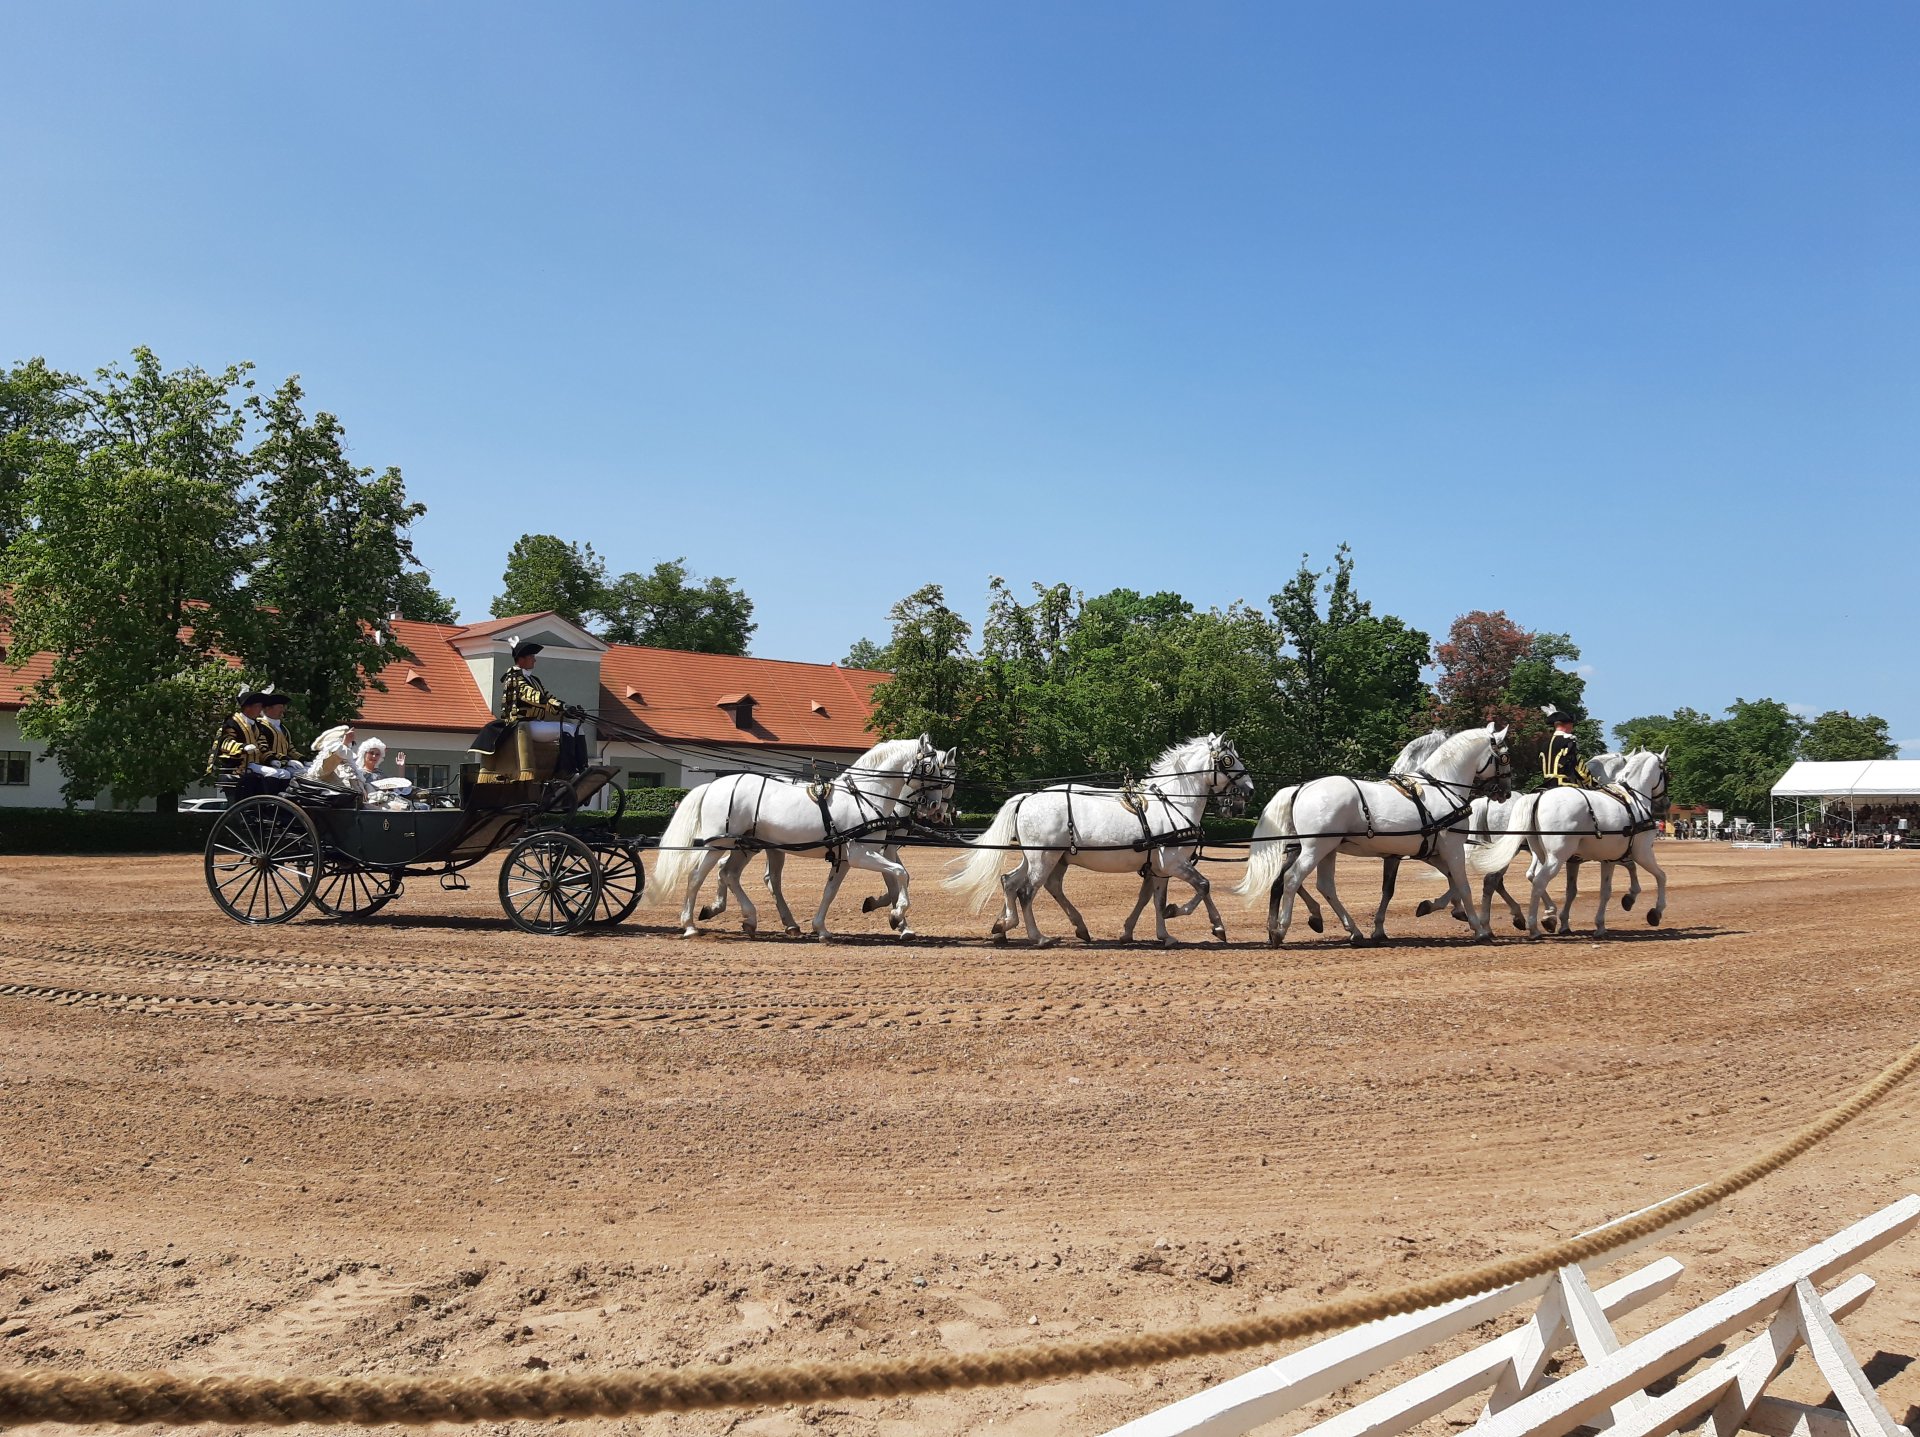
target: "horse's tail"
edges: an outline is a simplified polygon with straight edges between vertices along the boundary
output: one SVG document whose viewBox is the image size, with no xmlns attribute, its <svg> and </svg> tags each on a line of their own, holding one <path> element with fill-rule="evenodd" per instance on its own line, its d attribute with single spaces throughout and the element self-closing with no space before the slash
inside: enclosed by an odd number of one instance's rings
<svg viewBox="0 0 1920 1437">
<path fill-rule="evenodd" d="M 679 902 L 682 896 L 680 891 L 700 853 L 693 842 L 699 831 L 703 805 L 711 783 L 703 783 L 690 790 L 678 804 L 661 839 L 652 878 L 646 887 L 649 899 Z"/>
<path fill-rule="evenodd" d="M 1281 790 L 1266 806 L 1257 825 L 1250 847 L 1242 881 L 1233 891 L 1246 899 L 1249 908 L 1268 892 L 1272 884 L 1285 870 L 1289 864 L 1288 847 L 1293 837 L 1293 808 L 1298 786 Z"/>
<path fill-rule="evenodd" d="M 1005 847 L 1015 836 L 1016 820 L 1021 798 L 1016 796 L 1004 804 L 987 830 L 969 845 L 975 850 L 965 858 L 954 860 L 949 873 L 942 880 L 943 887 L 966 895 L 970 912 L 977 914 L 985 908 L 997 889 L 1006 856 Z"/>
<path fill-rule="evenodd" d="M 1539 795 L 1525 795 L 1511 806 L 1505 817 L 1505 831 L 1484 844 L 1469 847 L 1467 854 L 1468 867 L 1471 872 L 1483 876 L 1504 872 L 1527 838 L 1526 828 L 1532 823 Z M 1492 814 L 1490 809 L 1487 816 L 1490 823 Z"/>
</svg>

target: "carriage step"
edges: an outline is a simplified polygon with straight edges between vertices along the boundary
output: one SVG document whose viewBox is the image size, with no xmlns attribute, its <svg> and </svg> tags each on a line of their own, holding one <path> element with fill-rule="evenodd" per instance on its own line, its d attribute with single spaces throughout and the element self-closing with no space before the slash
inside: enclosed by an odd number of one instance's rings
<svg viewBox="0 0 1920 1437">
<path fill-rule="evenodd" d="M 439 876 L 439 883 L 443 891 L 454 892 L 461 892 L 470 890 L 470 885 L 462 874 L 455 872 L 448 872 Z"/>
</svg>

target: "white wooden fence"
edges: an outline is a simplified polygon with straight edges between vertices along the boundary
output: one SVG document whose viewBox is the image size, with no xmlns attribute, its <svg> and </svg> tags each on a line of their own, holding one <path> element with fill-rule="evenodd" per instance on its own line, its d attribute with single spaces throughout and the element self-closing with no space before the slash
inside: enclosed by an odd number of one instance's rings
<svg viewBox="0 0 1920 1437">
<path fill-rule="evenodd" d="M 1532 1300 L 1538 1303 L 1527 1323 L 1303 1430 L 1300 1437 L 1390 1437 L 1485 1392 L 1483 1411 L 1467 1437 L 1558 1437 L 1581 1428 L 1600 1428 L 1607 1437 L 1661 1437 L 1705 1420 L 1714 1437 L 1731 1437 L 1742 1428 L 1776 1437 L 1915 1437 L 1886 1411 L 1835 1325 L 1873 1292 L 1873 1279 L 1859 1274 L 1822 1293 L 1818 1290 L 1920 1224 L 1920 1196 L 1909 1196 L 1623 1346 L 1610 1321 L 1672 1290 L 1684 1269 L 1673 1258 L 1658 1259 L 1596 1291 L 1582 1266 L 1344 1332 L 1114 1429 L 1107 1437 L 1228 1437 L 1248 1433 Z M 1789 1402 L 1764 1392 L 1804 1345 L 1841 1404 L 1841 1412 Z M 1709 1350 L 1758 1325 L 1759 1334 L 1655 1397 L 1647 1388 L 1679 1373 Z M 1688 1224 L 1683 1222 L 1609 1253 L 1588 1267 L 1610 1266 Z M 1586 1365 L 1556 1381 L 1546 1378 L 1550 1358 L 1572 1346 Z"/>
</svg>

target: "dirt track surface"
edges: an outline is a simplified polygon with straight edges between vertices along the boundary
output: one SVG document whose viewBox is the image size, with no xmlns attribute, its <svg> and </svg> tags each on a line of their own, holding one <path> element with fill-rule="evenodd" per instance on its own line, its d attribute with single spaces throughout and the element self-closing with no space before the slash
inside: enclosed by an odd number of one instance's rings
<svg viewBox="0 0 1920 1437">
<path fill-rule="evenodd" d="M 1920 854 L 1773 853 L 1665 843 L 1673 884 L 1666 927 L 1617 911 L 1612 935 L 1465 945 L 1451 920 L 1410 916 L 1435 886 L 1403 879 L 1390 926 L 1411 941 L 1363 951 L 1297 929 L 1289 948 L 1209 944 L 1200 914 L 1174 924 L 1194 947 L 990 945 L 918 862 L 917 942 L 892 942 L 856 874 L 835 910 L 850 938 L 832 946 L 718 931 L 682 942 L 651 903 L 615 934 L 562 940 L 521 936 L 497 913 L 489 872 L 456 896 L 422 882 L 372 921 L 244 929 L 217 915 L 190 857 L 0 861 L 0 1365 L 326 1374 L 603 1369 L 617 1365 L 962 1350 L 1227 1317 L 1434 1274 L 1570 1233 L 1698 1182 L 1764 1149 L 1911 1044 Z M 1622 1323 L 1633 1334 L 1919 1186 L 1920 1088 L 1911 1088 L 1663 1250 L 1689 1264 L 1678 1293 Z M 1265 1353 L 1024 1389 L 591 1425 L 649 1433 L 1095 1433 L 1274 1355 Z M 1845 1326 L 1897 1419 L 1919 1398 L 1920 1236 L 1869 1261 L 1881 1292 Z M 1099 935 L 1116 932 L 1134 882 L 1076 874 L 1069 887 Z M 817 897 L 817 864 L 790 865 L 796 909 Z M 1777 1390 L 1818 1401 L 1825 1386 L 1796 1368 Z M 1227 902 L 1235 940 L 1255 939 L 1261 921 Z M 1376 869 L 1352 863 L 1346 896 L 1365 901 Z"/>
</svg>

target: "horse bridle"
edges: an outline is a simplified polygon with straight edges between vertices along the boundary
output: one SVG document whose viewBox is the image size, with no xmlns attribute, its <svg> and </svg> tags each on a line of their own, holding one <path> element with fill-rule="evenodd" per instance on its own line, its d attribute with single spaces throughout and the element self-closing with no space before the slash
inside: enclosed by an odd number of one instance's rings
<svg viewBox="0 0 1920 1437">
<path fill-rule="evenodd" d="M 1464 782 L 1441 780 L 1433 775 L 1423 766 L 1416 773 L 1416 777 L 1446 793 L 1454 811 L 1432 823 L 1431 827 L 1436 830 L 1456 824 L 1461 818 L 1470 814 L 1473 798 L 1490 787 L 1493 780 L 1505 779 L 1509 795 L 1511 791 L 1511 763 L 1507 746 L 1493 741 L 1489 734 L 1489 758 L 1477 767 L 1472 777 Z M 1492 780 L 1483 777 L 1490 766 L 1494 771 Z M 1423 825 L 1423 833 L 1429 830 Z"/>
</svg>

